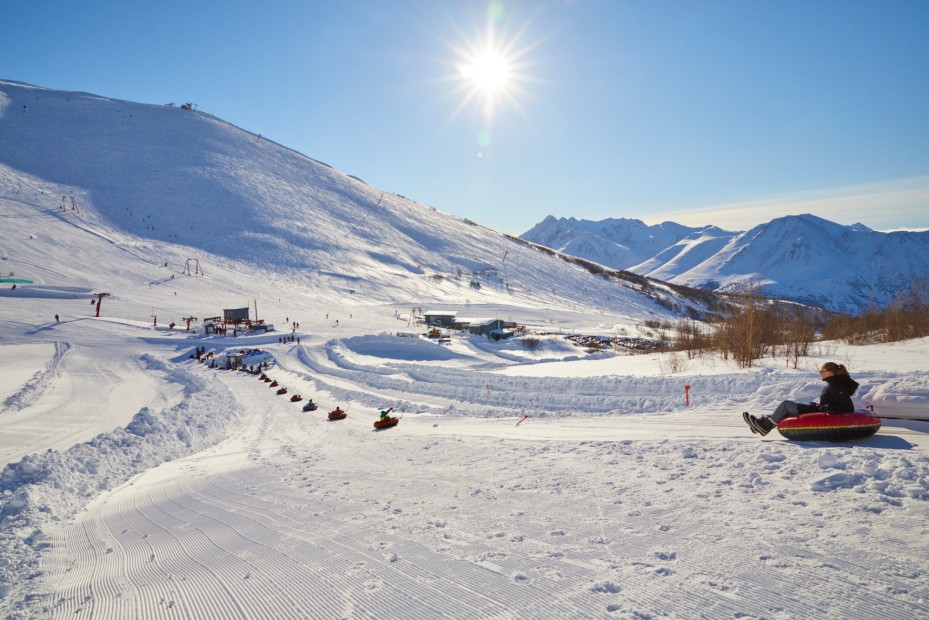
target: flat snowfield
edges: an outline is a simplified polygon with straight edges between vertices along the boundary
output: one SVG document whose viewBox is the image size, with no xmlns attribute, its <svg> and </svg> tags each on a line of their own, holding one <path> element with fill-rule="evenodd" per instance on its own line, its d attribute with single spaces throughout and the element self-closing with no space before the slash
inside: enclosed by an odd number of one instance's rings
<svg viewBox="0 0 929 620">
<path fill-rule="evenodd" d="M 515 342 L 494 345 L 483 339 L 454 338 L 452 345 L 385 335 L 335 339 L 301 338 L 301 344 L 200 336 L 158 345 L 133 339 L 134 326 L 86 320 L 112 337 L 95 341 L 95 358 L 138 358 L 114 376 L 111 364 L 68 363 L 83 346 L 79 337 L 55 346 L 12 347 L 25 366 L 4 384 L 7 406 L 0 418 L 4 454 L 20 454 L 5 426 L 60 410 L 48 441 L 85 434 L 73 447 L 11 460 L 2 476 L 7 498 L 28 498 L 5 520 L 3 569 L 15 578 L 0 601 L 13 617 L 178 618 L 554 618 L 576 617 L 909 618 L 929 615 L 929 430 L 925 422 L 888 420 L 874 438 L 844 444 L 786 442 L 776 432 L 761 440 L 741 423 L 741 410 L 764 411 L 782 394 L 816 397 L 814 373 L 765 367 L 747 371 L 728 368 L 719 360 L 694 361 L 682 376 L 661 374 L 661 356 L 587 358 L 579 349 L 570 357 L 558 342 L 517 356 Z M 919 404 L 927 375 L 905 367 L 918 362 L 901 354 L 898 372 L 862 367 L 857 374 L 865 399 L 889 383 Z M 257 376 L 199 363 L 188 354 L 204 344 L 217 355 L 246 349 L 246 364 L 270 363 L 267 374 L 289 390 L 282 396 Z M 128 402 L 105 388 L 115 382 L 139 386 L 134 395 L 148 404 L 114 429 Z M 390 406 L 402 417 L 398 427 L 374 430 L 378 409 Z M 80 383 L 100 396 L 93 404 L 79 396 L 62 406 L 60 394 Z M 612 363 L 618 372 L 582 377 L 579 368 Z M 922 341 L 897 348 L 922 357 L 929 345 Z M 99 415 L 97 429 L 67 410 Z M 330 422 L 325 414 L 339 404 L 348 418 Z M 321 406 L 316 412 L 301 411 L 310 396 Z M 684 385 L 690 385 L 691 406 L 684 406 Z"/>
</svg>

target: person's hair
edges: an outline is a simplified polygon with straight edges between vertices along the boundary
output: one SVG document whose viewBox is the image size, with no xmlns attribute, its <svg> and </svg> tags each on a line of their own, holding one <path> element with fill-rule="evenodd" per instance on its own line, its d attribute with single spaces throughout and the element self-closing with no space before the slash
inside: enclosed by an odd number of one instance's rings
<svg viewBox="0 0 929 620">
<path fill-rule="evenodd" d="M 836 375 L 849 375 L 848 371 L 844 365 L 833 362 L 825 362 L 821 367 L 820 371 L 829 371 Z"/>
</svg>

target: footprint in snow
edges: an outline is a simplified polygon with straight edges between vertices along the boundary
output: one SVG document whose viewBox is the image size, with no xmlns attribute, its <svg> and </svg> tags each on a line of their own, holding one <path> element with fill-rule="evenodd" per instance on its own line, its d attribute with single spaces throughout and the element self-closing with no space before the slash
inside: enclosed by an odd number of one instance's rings
<svg viewBox="0 0 929 620">
<path fill-rule="evenodd" d="M 621 589 L 620 586 L 611 581 L 604 581 L 593 584 L 590 589 L 592 592 L 599 593 L 603 593 L 614 594 L 619 593 Z"/>
</svg>

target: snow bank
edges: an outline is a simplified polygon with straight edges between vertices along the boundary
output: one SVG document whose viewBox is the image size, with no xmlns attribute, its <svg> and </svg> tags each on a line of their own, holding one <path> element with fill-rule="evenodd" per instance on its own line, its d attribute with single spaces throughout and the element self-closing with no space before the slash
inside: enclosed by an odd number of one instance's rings
<svg viewBox="0 0 929 620">
<path fill-rule="evenodd" d="M 0 473 L 0 559 L 0 601 L 15 589 L 20 590 L 16 599 L 25 600 L 33 588 L 30 581 L 41 575 L 39 553 L 48 546 L 42 529 L 46 523 L 69 519 L 101 492 L 117 487 L 135 475 L 171 460 L 203 450 L 225 438 L 242 412 L 242 408 L 220 382 L 196 376 L 183 367 L 167 368 L 162 361 L 148 356 L 144 360 L 149 367 L 168 370 L 168 379 L 185 385 L 185 394 L 181 403 L 157 415 L 147 408 L 142 408 L 125 428 L 119 428 L 62 452 L 52 451 L 26 456 L 16 463 L 8 464 Z"/>
</svg>

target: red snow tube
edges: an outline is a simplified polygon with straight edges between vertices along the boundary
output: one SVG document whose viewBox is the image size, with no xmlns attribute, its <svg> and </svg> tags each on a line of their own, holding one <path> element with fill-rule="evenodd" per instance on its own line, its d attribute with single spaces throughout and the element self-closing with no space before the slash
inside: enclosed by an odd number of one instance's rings
<svg viewBox="0 0 929 620">
<path fill-rule="evenodd" d="M 778 425 L 777 429 L 781 435 L 790 440 L 803 441 L 843 441 L 866 438 L 876 433 L 881 426 L 881 420 L 868 411 L 859 410 L 854 412 L 842 413 L 833 413 L 817 412 L 783 419 Z"/>
<path fill-rule="evenodd" d="M 343 419 L 347 417 L 347 412 L 343 411 L 333 410 L 328 413 L 328 420 L 339 420 Z"/>
<path fill-rule="evenodd" d="M 375 421 L 373 424 L 376 429 L 388 428 L 397 425 L 399 421 L 399 418 L 390 417 L 385 419 Z"/>
</svg>

